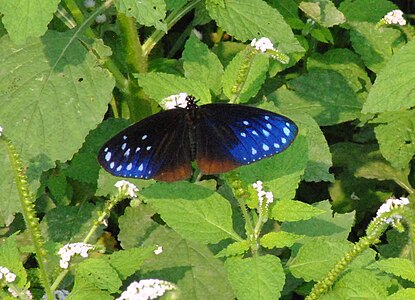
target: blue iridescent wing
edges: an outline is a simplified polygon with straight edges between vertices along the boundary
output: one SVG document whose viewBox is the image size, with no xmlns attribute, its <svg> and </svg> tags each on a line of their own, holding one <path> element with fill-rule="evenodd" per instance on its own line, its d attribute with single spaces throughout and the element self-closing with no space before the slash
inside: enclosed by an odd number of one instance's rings
<svg viewBox="0 0 415 300">
<path fill-rule="evenodd" d="M 191 160 L 191 153 L 189 137 L 189 125 L 186 119 L 187 111 L 181 107 L 176 109 L 168 110 L 151 116 L 132 125 L 119 133 L 109 140 L 100 150 L 98 156 L 98 161 L 104 169 L 115 176 L 135 178 L 151 179 L 152 178 L 162 181 L 175 181 L 188 178 L 192 175 Z"/>
<path fill-rule="evenodd" d="M 237 167 L 251 163 L 271 156 L 280 153 L 289 147 L 294 140 L 298 132 L 298 128 L 294 122 L 287 118 L 278 114 L 261 109 L 242 105 L 222 104 L 208 104 L 200 107 L 198 114 L 199 116 L 196 127 L 196 160 L 201 171 L 205 174 L 211 174 L 227 172 Z"/>
</svg>

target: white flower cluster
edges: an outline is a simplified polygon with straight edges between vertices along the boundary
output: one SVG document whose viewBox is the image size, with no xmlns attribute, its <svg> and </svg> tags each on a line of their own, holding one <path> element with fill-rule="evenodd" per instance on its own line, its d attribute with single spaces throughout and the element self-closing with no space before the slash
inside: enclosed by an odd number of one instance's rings
<svg viewBox="0 0 415 300">
<path fill-rule="evenodd" d="M 183 92 L 176 95 L 172 95 L 164 99 L 162 103 L 166 110 L 167 109 L 173 109 L 179 107 L 186 108 L 187 104 L 187 100 L 186 99 L 188 96 L 188 94 Z"/>
<path fill-rule="evenodd" d="M 176 287 L 171 283 L 167 281 L 156 279 L 143 279 L 138 282 L 134 281 L 127 288 L 127 290 L 122 293 L 120 297 L 115 300 L 146 300 L 155 299 L 163 295 L 166 291 L 176 289 Z"/>
<path fill-rule="evenodd" d="M 1 266 L 0 267 L 0 280 L 2 280 L 4 278 L 7 283 L 10 283 L 15 281 L 16 277 L 17 276 L 8 269 L 8 268 Z"/>
<path fill-rule="evenodd" d="M 65 290 L 57 290 L 55 291 L 54 292 L 54 299 L 52 300 L 62 300 L 66 299 L 69 294 L 69 291 Z M 42 300 L 47 300 L 47 296 L 45 294 L 42 298 Z"/>
<path fill-rule="evenodd" d="M 273 202 L 273 193 L 271 192 L 265 192 L 263 189 L 263 185 L 262 181 L 258 181 L 255 183 L 253 183 L 253 188 L 257 191 L 258 199 L 258 203 L 259 207 L 261 207 L 264 200 L 264 196 L 266 199 L 266 206 L 267 206 Z"/>
<path fill-rule="evenodd" d="M 379 217 L 383 214 L 389 212 L 393 209 L 395 208 L 402 207 L 409 204 L 409 199 L 404 197 L 402 197 L 399 199 L 391 198 L 387 200 L 384 204 L 381 205 L 377 212 L 377 217 Z M 401 215 L 397 214 L 396 214 L 389 218 L 385 218 L 383 221 L 388 224 L 393 224 L 395 220 L 399 221 L 403 217 Z"/>
<path fill-rule="evenodd" d="M 253 47 L 257 50 L 262 52 L 263 53 L 267 52 L 267 50 L 277 51 L 276 50 L 272 42 L 268 38 L 264 37 L 263 37 L 258 40 L 255 38 L 252 40 L 251 45 Z"/>
<path fill-rule="evenodd" d="M 93 247 L 93 246 L 88 244 L 82 243 L 70 243 L 72 244 L 67 244 L 62 247 L 57 253 L 61 256 L 60 265 L 61 268 L 66 269 L 69 267 L 69 263 L 72 257 L 73 256 L 77 254 L 80 255 L 85 258 L 88 257 L 88 251 L 94 248 Z"/>
<path fill-rule="evenodd" d="M 9 286 L 8 290 L 11 295 L 15 298 L 18 298 L 22 296 L 18 294 L 15 290 L 10 287 Z M 33 299 L 33 295 L 31 294 L 30 290 L 26 290 L 25 293 L 25 297 L 26 295 L 25 299 L 29 299 L 29 300 Z"/>
<path fill-rule="evenodd" d="M 403 26 L 406 25 L 406 21 L 403 17 L 403 12 L 400 10 L 393 10 L 384 16 L 384 18 L 383 18 L 387 24 L 394 24 Z"/>
<path fill-rule="evenodd" d="M 0 125 L 0 137 L 2 135 L 3 129 Z"/>
<path fill-rule="evenodd" d="M 137 197 L 136 193 L 139 189 L 133 184 L 128 181 L 125 180 L 121 180 L 115 183 L 115 187 L 117 187 L 120 193 L 125 193 L 132 198 L 136 198 Z"/>
</svg>

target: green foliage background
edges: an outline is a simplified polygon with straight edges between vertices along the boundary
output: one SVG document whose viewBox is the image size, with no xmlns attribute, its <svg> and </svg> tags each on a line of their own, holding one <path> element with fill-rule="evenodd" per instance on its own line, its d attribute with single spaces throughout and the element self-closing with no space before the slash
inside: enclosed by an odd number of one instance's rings
<svg viewBox="0 0 415 300">
<path fill-rule="evenodd" d="M 109 196 L 117 192 L 113 185 L 118 179 L 101 170 L 95 158 L 104 142 L 129 124 L 159 111 L 162 98 L 183 92 L 193 95 L 203 104 L 224 101 L 256 106 L 286 115 L 298 125 L 300 133 L 289 149 L 278 155 L 223 175 L 173 183 L 130 180 L 140 188 L 138 200 L 124 200 L 110 213 L 108 228 L 100 224 L 92 237 L 99 249 L 94 256 L 75 264 L 58 287 L 72 291 L 68 299 L 114 299 L 134 280 L 157 278 L 173 282 L 178 288 L 174 295 L 182 299 L 290 299 L 308 295 L 314 282 L 320 281 L 365 232 L 366 227 L 380 205 L 388 198 L 409 195 L 410 201 L 414 191 L 413 158 L 415 151 L 415 95 L 413 91 L 415 50 L 413 26 L 377 26 L 378 22 L 402 2 L 382 0 L 337 1 L 263 0 L 181 0 L 119 0 L 97 1 L 95 8 L 86 8 L 81 0 L 0 1 L 0 125 L 23 159 L 46 244 L 48 278 L 53 283 L 60 271 L 57 250 L 66 243 L 81 241 L 96 220 Z M 323 299 L 407 299 L 415 297 L 415 251 L 410 234 L 389 231 L 378 247 L 366 249 L 352 262 Z M 6 266 L 17 275 L 16 286 L 30 289 L 38 300 L 43 294 L 30 240 L 22 220 L 22 211 L 5 142 L 0 142 L 0 223 L 1 227 L 0 266 Z M 264 181 L 265 190 L 274 192 L 274 201 L 259 236 L 251 238 L 248 224 L 258 221 L 257 195 L 250 185 L 258 180 Z M 283 64 L 265 54 L 254 54 L 243 78 L 240 72 L 247 62 L 247 46 L 253 38 L 268 37 L 280 52 L 290 57 L 289 64 Z M 97 24 L 95 17 L 104 13 L 108 21 Z M 249 211 L 245 216 L 240 208 L 240 200 L 247 204 Z M 161 245 L 164 253 L 155 256 L 153 250 Z M 0 299 L 12 297 L 3 288 Z M 240 87 L 235 94 L 235 82 Z"/>
</svg>

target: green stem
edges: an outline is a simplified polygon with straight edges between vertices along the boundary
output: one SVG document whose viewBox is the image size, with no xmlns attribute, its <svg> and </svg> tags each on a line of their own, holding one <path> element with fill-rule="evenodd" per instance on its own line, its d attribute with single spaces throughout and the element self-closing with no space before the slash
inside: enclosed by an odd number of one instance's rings
<svg viewBox="0 0 415 300">
<path fill-rule="evenodd" d="M 125 48 L 126 56 L 126 63 L 129 69 L 129 73 L 146 73 L 148 66 L 148 56 L 144 54 L 141 44 L 139 40 L 139 34 L 137 30 L 135 18 L 128 17 L 120 12 L 117 16 L 118 23 L 121 33 L 122 42 Z"/>
<path fill-rule="evenodd" d="M 189 12 L 198 4 L 203 0 L 195 0 L 191 2 L 190 2 L 180 9 L 174 11 L 166 18 L 167 30 L 169 30 L 185 15 Z M 147 56 L 151 51 L 154 47 L 161 39 L 166 33 L 165 31 L 161 30 L 156 30 L 145 42 L 143 45 L 143 54 Z"/>
<path fill-rule="evenodd" d="M 22 209 L 22 214 L 24 218 L 26 226 L 32 241 L 34 250 L 39 268 L 40 279 L 42 283 L 48 299 L 53 299 L 53 294 L 51 290 L 47 275 L 45 264 L 45 251 L 43 247 L 44 241 L 40 231 L 39 220 L 36 215 L 36 212 L 34 208 L 34 200 L 29 188 L 27 176 L 26 176 L 21 159 L 14 146 L 10 140 L 3 136 L 3 139 L 6 141 L 9 157 L 14 174 L 17 189 Z"/>
</svg>

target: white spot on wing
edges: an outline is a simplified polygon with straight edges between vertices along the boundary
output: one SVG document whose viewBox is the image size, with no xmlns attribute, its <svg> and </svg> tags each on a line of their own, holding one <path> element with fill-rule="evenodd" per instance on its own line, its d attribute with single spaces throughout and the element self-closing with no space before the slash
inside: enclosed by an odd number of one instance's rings
<svg viewBox="0 0 415 300">
<path fill-rule="evenodd" d="M 269 146 L 265 144 L 262 144 L 262 146 L 263 150 L 268 151 L 269 150 Z"/>
<path fill-rule="evenodd" d="M 281 142 L 284 144 L 288 141 L 284 138 L 281 138 Z"/>
<path fill-rule="evenodd" d="M 144 140 L 148 137 L 147 135 L 143 135 L 141 139 Z"/>
<path fill-rule="evenodd" d="M 121 147 L 122 150 L 126 150 L 125 149 L 127 145 L 127 143 L 123 143 Z"/>
<path fill-rule="evenodd" d="M 246 137 L 246 133 L 242 132 L 239 134 L 243 137 Z"/>
<path fill-rule="evenodd" d="M 143 166 L 144 168 L 143 163 L 141 163 L 139 167 L 138 168 L 138 169 L 140 172 L 143 171 Z"/>
<path fill-rule="evenodd" d="M 264 117 L 265 120 L 269 120 L 270 117 L 268 116 L 264 116 Z"/>
<path fill-rule="evenodd" d="M 262 131 L 265 136 L 268 137 L 270 134 L 267 130 L 263 129 Z"/>
<path fill-rule="evenodd" d="M 267 123 L 266 126 L 268 129 L 272 129 L 272 125 L 269 123 Z"/>
<path fill-rule="evenodd" d="M 108 163 L 110 161 L 111 157 L 111 152 L 109 152 L 105 155 L 105 159 Z"/>
<path fill-rule="evenodd" d="M 122 165 L 119 165 L 116 170 L 116 171 L 120 171 L 122 169 Z"/>
<path fill-rule="evenodd" d="M 135 153 L 136 153 L 142 149 L 139 147 L 137 147 L 135 151 Z"/>
<path fill-rule="evenodd" d="M 110 168 L 113 169 L 115 165 L 114 162 L 111 162 L 110 164 Z"/>
<path fill-rule="evenodd" d="M 289 136 L 290 135 L 290 131 L 286 126 L 285 128 L 284 126 L 283 131 L 286 136 Z"/>
<path fill-rule="evenodd" d="M 252 132 L 253 135 L 258 136 L 258 134 L 254 129 Z"/>
<path fill-rule="evenodd" d="M 153 147 L 151 146 L 147 146 L 146 149 L 148 151 Z"/>
<path fill-rule="evenodd" d="M 280 147 L 281 146 L 277 143 L 275 143 L 273 144 L 275 148 L 279 149 Z"/>
<path fill-rule="evenodd" d="M 125 157 L 128 157 L 130 153 L 130 148 L 128 148 L 126 152 L 124 154 Z"/>
<path fill-rule="evenodd" d="M 129 163 L 126 168 L 129 172 L 132 168 L 132 163 Z"/>
<path fill-rule="evenodd" d="M 244 126 L 245 125 L 249 125 L 249 122 L 245 120 L 246 121 L 243 121 Z"/>
<path fill-rule="evenodd" d="M 126 140 L 127 138 L 128 137 L 124 135 L 123 138 L 123 140 Z"/>
<path fill-rule="evenodd" d="M 107 152 L 109 148 L 107 146 L 104 150 L 104 152 Z"/>
<path fill-rule="evenodd" d="M 252 147 L 251 150 L 252 155 L 254 155 L 258 152 L 257 151 L 256 149 Z"/>
</svg>

